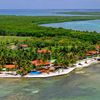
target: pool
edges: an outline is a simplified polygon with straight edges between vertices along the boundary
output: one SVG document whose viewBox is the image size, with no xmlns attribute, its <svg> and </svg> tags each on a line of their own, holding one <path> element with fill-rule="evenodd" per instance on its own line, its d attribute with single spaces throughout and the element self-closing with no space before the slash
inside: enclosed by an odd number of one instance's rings
<svg viewBox="0 0 100 100">
<path fill-rule="evenodd" d="M 29 73 L 30 75 L 37 74 L 41 74 L 41 72 L 37 71 L 33 71 Z"/>
</svg>

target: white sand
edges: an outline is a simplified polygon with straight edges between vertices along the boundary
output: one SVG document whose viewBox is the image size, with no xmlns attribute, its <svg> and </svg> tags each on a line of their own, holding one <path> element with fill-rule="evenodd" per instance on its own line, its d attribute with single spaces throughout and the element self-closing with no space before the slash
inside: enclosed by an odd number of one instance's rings
<svg viewBox="0 0 100 100">
<path fill-rule="evenodd" d="M 59 71 L 53 72 L 48 73 L 50 74 L 44 73 L 37 75 L 30 75 L 30 74 L 23 76 L 26 77 L 39 77 L 37 78 L 42 77 L 49 77 L 62 75 L 67 74 L 74 70 L 76 68 L 71 68 L 67 69 L 63 69 L 65 70 L 59 69 Z"/>
<path fill-rule="evenodd" d="M 16 71 L 1 71 L 0 73 L 0 77 L 3 78 L 7 78 L 11 77 L 12 78 L 16 78 L 17 76 L 17 78 L 22 76 L 17 74 L 16 75 Z"/>
<path fill-rule="evenodd" d="M 82 60 L 78 61 L 75 65 L 74 63 L 75 67 L 70 68 L 66 69 L 59 69 L 59 71 L 51 72 L 49 74 L 45 73 L 40 74 L 36 75 L 38 74 L 34 75 L 36 74 L 32 75 L 28 74 L 23 77 L 31 77 L 35 78 L 48 77 L 56 76 L 63 75 L 67 74 L 78 68 L 83 68 L 88 66 L 94 63 L 98 63 L 98 61 L 96 60 L 93 59 L 95 58 L 90 58 Z M 21 75 L 14 75 L 6 74 L 9 72 L 4 72 L 6 71 L 0 73 L 3 73 L 1 74 L 0 75 L 0 77 L 6 77 L 4 78 L 10 77 L 14 78 L 17 77 L 21 77 Z M 87 61 L 87 63 L 84 62 Z M 80 62 L 81 65 L 79 65 Z M 13 73 L 15 73 L 14 71 Z"/>
</svg>

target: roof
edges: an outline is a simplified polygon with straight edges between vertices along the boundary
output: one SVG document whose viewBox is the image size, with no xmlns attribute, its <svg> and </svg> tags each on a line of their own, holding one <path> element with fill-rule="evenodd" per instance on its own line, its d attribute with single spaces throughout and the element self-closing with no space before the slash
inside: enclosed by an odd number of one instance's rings
<svg viewBox="0 0 100 100">
<path fill-rule="evenodd" d="M 43 49 L 45 50 L 39 50 L 36 52 L 41 53 L 51 53 L 51 51 L 49 50 L 47 50 Z"/>
<path fill-rule="evenodd" d="M 16 66 L 12 64 L 8 64 L 10 65 L 5 65 L 5 68 L 11 69 L 16 68 Z"/>
<path fill-rule="evenodd" d="M 51 63 L 47 61 L 48 62 L 44 62 L 44 65 L 50 65 Z"/>
<path fill-rule="evenodd" d="M 95 47 L 98 49 L 100 49 L 100 46 L 98 45 Z"/>
<path fill-rule="evenodd" d="M 31 62 L 33 63 L 31 64 L 34 64 L 36 66 L 46 65 L 50 65 L 51 63 L 47 61 L 45 62 L 42 60 L 35 60 Z"/>
<path fill-rule="evenodd" d="M 20 48 L 21 47 L 25 48 L 29 46 L 26 44 L 20 44 Z"/>
<path fill-rule="evenodd" d="M 36 66 L 39 66 L 43 64 L 43 61 L 41 60 L 36 60 L 32 61 L 32 64 Z"/>
<path fill-rule="evenodd" d="M 86 56 L 90 56 L 92 55 L 87 53 Z"/>
<path fill-rule="evenodd" d="M 88 51 L 89 54 L 97 54 L 97 51 L 95 50 L 91 50 L 93 51 Z"/>
<path fill-rule="evenodd" d="M 98 53 L 96 50 L 90 50 L 92 51 L 88 51 L 86 54 L 86 56 L 90 56 L 95 54 L 99 54 Z"/>
</svg>

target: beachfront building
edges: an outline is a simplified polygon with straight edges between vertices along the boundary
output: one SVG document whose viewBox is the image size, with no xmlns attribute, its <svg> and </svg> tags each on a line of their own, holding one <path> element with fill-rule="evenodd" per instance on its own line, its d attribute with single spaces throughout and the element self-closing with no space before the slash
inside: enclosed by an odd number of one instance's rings
<svg viewBox="0 0 100 100">
<path fill-rule="evenodd" d="M 2 70 L 6 70 L 11 71 L 16 70 L 17 66 L 16 68 L 16 65 L 12 64 L 7 64 L 7 66 L 6 64 Z"/>
<path fill-rule="evenodd" d="M 91 50 L 86 53 L 86 56 L 89 57 L 90 57 L 100 54 L 100 46 L 98 44 L 95 48 L 97 49 L 95 50 Z"/>
<path fill-rule="evenodd" d="M 98 54 L 98 51 L 94 50 L 90 50 L 92 51 L 89 51 L 86 53 L 86 57 L 92 57 Z"/>
<path fill-rule="evenodd" d="M 98 45 L 97 44 L 96 49 L 100 55 L 100 46 Z"/>
<path fill-rule="evenodd" d="M 47 53 L 51 53 L 51 51 L 49 50 L 42 49 L 44 50 L 37 50 L 38 53 L 43 54 Z"/>
<path fill-rule="evenodd" d="M 56 69 L 53 67 L 55 60 L 51 60 L 50 58 L 51 54 L 51 51 L 49 50 L 42 49 L 44 50 L 37 50 L 38 56 L 39 54 L 39 59 L 33 60 L 32 63 L 34 67 L 35 65 L 35 69 L 41 72 L 46 72 L 49 73 L 47 72 L 52 71 Z"/>
<path fill-rule="evenodd" d="M 40 59 L 32 61 L 32 64 L 36 66 L 36 67 L 41 66 L 50 66 L 51 62 L 47 61 L 44 61 Z"/>
</svg>

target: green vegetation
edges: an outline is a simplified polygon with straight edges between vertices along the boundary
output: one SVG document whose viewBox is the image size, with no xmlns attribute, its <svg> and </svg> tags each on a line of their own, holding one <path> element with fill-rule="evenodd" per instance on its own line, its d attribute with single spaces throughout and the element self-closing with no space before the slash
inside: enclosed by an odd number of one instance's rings
<svg viewBox="0 0 100 100">
<path fill-rule="evenodd" d="M 0 58 L 0 62 L 1 68 L 5 66 L 3 65 L 9 64 L 13 64 L 17 65 L 16 69 L 18 70 L 18 73 L 22 73 L 25 74 L 37 67 L 31 64 L 31 61 L 38 59 L 47 60 L 56 59 L 55 65 L 65 67 L 72 66 L 72 64 L 76 62 L 79 59 L 84 57 L 86 52 L 89 50 L 95 50 L 95 45 L 100 45 L 100 34 L 98 34 L 95 32 L 84 32 L 71 30 L 67 29 L 59 28 L 55 28 L 45 27 L 39 26 L 39 24 L 57 22 L 71 21 L 78 20 L 83 20 L 100 19 L 100 17 L 99 16 L 95 17 L 94 16 L 92 17 L 34 17 L 16 16 L 0 16 Z M 43 49 L 50 50 L 52 53 L 53 54 L 48 56 L 44 54 L 43 56 L 42 56 L 37 53 L 37 50 L 41 50 L 39 49 Z M 27 44 L 28 46 L 28 48 L 20 48 L 21 43 L 22 44 Z"/>
<path fill-rule="evenodd" d="M 71 17 L 59 17 L 61 16 L 57 17 L 58 16 L 52 17 L 39 17 L 23 16 L 0 16 L 0 35 L 15 36 L 34 36 L 39 37 L 48 36 L 63 35 L 63 34 L 62 30 L 66 31 L 68 33 L 71 31 L 69 30 L 59 29 L 49 28 L 45 28 L 41 26 L 39 26 L 39 24 L 50 23 L 59 22 L 72 21 L 81 20 L 85 20 L 100 19 L 100 16 L 85 16 L 79 17 L 81 16 Z"/>
<path fill-rule="evenodd" d="M 67 14 L 80 15 L 100 15 L 100 12 L 58 12 L 61 14 Z"/>
</svg>

